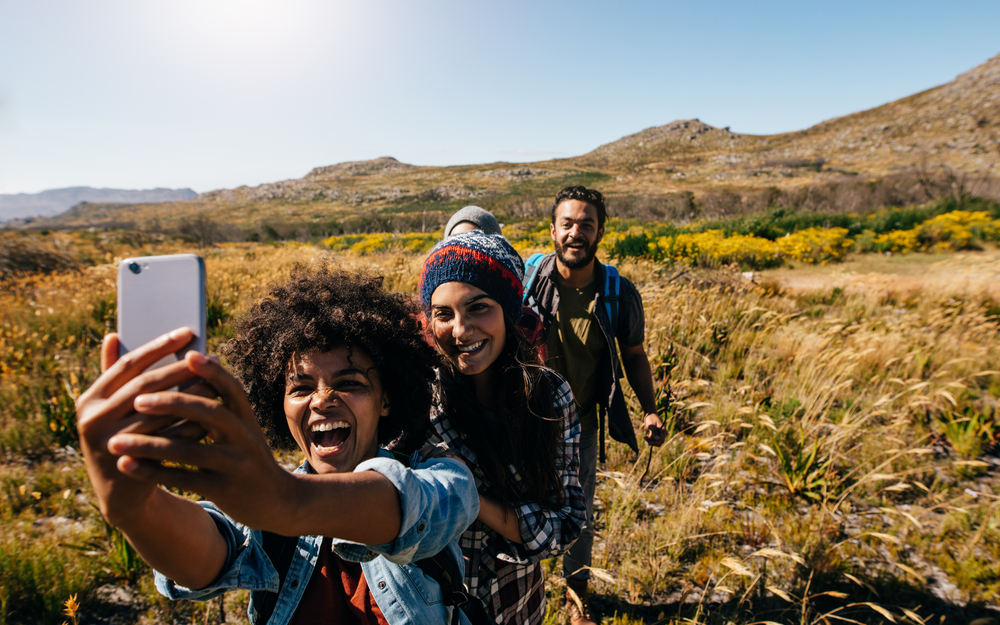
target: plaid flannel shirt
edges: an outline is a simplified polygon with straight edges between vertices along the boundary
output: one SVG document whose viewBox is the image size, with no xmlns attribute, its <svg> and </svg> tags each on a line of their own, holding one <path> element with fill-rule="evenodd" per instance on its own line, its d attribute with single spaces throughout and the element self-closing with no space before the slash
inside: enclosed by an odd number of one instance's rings
<svg viewBox="0 0 1000 625">
<path fill-rule="evenodd" d="M 545 371 L 556 390 L 553 399 L 554 405 L 563 422 L 563 444 L 556 459 L 556 468 L 561 476 L 564 493 L 562 508 L 549 509 L 534 501 L 522 501 L 514 507 L 523 544 L 511 542 L 478 520 L 463 533 L 459 542 L 466 561 L 465 582 L 471 593 L 483 600 L 498 624 L 541 623 L 545 612 L 544 578 L 539 564 L 541 560 L 557 555 L 566 549 L 578 538 L 586 521 L 585 501 L 579 479 L 579 450 L 580 426 L 576 403 L 569 385 L 557 372 Z M 469 448 L 436 401 L 431 413 L 432 430 L 428 442 L 444 445 L 467 461 L 472 470 L 479 493 L 489 492 L 491 488 L 478 466 L 475 453 Z M 516 483 L 522 480 L 512 465 L 510 469 Z"/>
</svg>

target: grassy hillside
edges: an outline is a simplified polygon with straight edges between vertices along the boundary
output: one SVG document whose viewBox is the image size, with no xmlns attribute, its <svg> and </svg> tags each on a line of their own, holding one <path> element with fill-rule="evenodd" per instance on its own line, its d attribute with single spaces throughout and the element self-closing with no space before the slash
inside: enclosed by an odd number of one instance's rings
<svg viewBox="0 0 1000 625">
<path fill-rule="evenodd" d="M 997 614 L 1000 589 L 1000 465 L 998 454 L 1000 379 L 1000 253 L 985 243 L 982 252 L 850 256 L 842 266 L 768 270 L 750 282 L 732 269 L 675 265 L 645 260 L 621 260 L 617 266 L 641 289 L 647 310 L 647 345 L 669 429 L 665 447 L 636 456 L 614 442 L 599 479 L 595 570 L 598 611 L 606 623 L 850 622 L 964 623 Z M 64 601 L 77 596 L 80 622 L 217 622 L 221 607 L 227 622 L 245 622 L 245 593 L 201 606 L 165 602 L 152 591 L 150 572 L 98 515 L 76 445 L 73 398 L 97 376 L 98 341 L 114 323 L 114 274 L 116 257 L 191 250 L 177 237 L 124 238 L 121 232 L 79 232 L 15 237 L 93 265 L 7 278 L 0 298 L 0 623 L 62 623 Z M 207 264 L 211 350 L 230 335 L 230 321 L 293 265 L 331 252 L 299 243 L 231 243 L 200 250 Z M 392 289 L 413 293 L 423 254 L 394 251 L 368 253 L 334 252 L 343 265 L 381 272 Z M 549 564 L 550 623 L 561 622 L 560 582 L 555 561 Z M 638 425 L 639 406 L 630 406 Z"/>
<path fill-rule="evenodd" d="M 126 225 L 149 230 L 169 230 L 188 220 L 206 218 L 266 237 L 269 228 L 283 238 L 375 231 L 419 231 L 438 228 L 456 208 L 475 202 L 510 220 L 543 214 L 557 190 L 572 183 L 598 187 L 609 196 L 612 212 L 622 217 L 644 217 L 679 222 L 759 211 L 770 206 L 844 212 L 920 202 L 954 192 L 958 186 L 968 192 L 1000 196 L 1000 184 L 986 177 L 1000 157 L 1000 59 L 998 55 L 948 83 L 873 109 L 839 117 L 801 131 L 765 136 L 746 135 L 693 120 L 682 120 L 629 135 L 578 157 L 523 164 L 500 163 L 447 167 L 413 166 L 389 157 L 315 168 L 303 178 L 202 194 L 190 201 L 159 204 L 85 204 L 53 219 L 13 222 L 8 226 L 38 228 Z"/>
</svg>

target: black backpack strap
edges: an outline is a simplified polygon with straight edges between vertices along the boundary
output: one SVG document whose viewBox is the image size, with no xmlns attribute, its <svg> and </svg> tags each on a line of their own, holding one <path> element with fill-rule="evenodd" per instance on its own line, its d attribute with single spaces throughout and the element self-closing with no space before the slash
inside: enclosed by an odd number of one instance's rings
<svg viewBox="0 0 1000 625">
<path fill-rule="evenodd" d="M 254 625 L 265 625 L 272 615 L 295 553 L 299 537 L 288 537 L 270 532 L 262 531 L 262 546 L 265 553 L 279 574 L 279 592 L 261 591 L 255 591 L 251 592 L 254 611 Z"/>
<path fill-rule="evenodd" d="M 441 590 L 444 605 L 455 608 L 452 611 L 452 625 L 458 625 L 460 621 L 459 610 L 461 610 L 474 625 L 485 625 L 492 622 L 481 600 L 470 594 L 465 586 L 457 561 L 444 549 L 433 556 L 411 563 L 420 569 L 426 575 L 437 583 Z M 410 456 L 404 454 L 394 450 L 389 450 L 395 459 L 410 468 Z"/>
<path fill-rule="evenodd" d="M 492 622 L 487 613 L 482 601 L 470 594 L 465 586 L 456 560 L 446 551 L 441 551 L 433 556 L 412 563 L 426 575 L 438 583 L 442 593 L 443 603 L 447 606 L 453 606 L 452 624 L 457 625 L 459 621 L 459 610 L 461 610 L 474 625 L 484 625 Z"/>
</svg>

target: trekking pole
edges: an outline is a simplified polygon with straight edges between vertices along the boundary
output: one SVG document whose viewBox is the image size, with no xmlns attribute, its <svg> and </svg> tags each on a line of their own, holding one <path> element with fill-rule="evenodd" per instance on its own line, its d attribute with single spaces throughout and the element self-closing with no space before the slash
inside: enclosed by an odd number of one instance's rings
<svg viewBox="0 0 1000 625">
<path fill-rule="evenodd" d="M 645 469 L 641 475 L 639 479 L 639 486 L 641 489 L 643 480 L 647 475 L 651 465 L 651 460 L 653 452 L 653 445 L 647 445 L 649 449 L 649 453 L 647 457 L 647 461 Z"/>
<path fill-rule="evenodd" d="M 651 461 L 654 449 L 653 445 L 647 443 L 649 451 L 645 468 L 639 479 L 639 486 L 641 489 L 643 480 L 647 475 L 651 465 Z M 668 404 L 672 397 L 672 393 L 668 386 L 665 391 L 668 395 Z M 667 433 L 665 426 L 662 429 L 662 434 L 665 438 Z M 661 422 L 665 423 L 665 421 L 661 416 Z M 637 458 L 637 465 L 640 460 Z M 662 412 L 667 412 L 664 408 Z M 665 443 L 665 441 L 661 443 L 661 445 Z"/>
</svg>

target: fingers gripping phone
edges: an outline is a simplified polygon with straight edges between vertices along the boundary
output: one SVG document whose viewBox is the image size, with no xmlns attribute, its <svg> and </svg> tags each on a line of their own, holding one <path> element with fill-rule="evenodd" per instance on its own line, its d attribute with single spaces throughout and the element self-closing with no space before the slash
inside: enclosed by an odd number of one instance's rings
<svg viewBox="0 0 1000 625">
<path fill-rule="evenodd" d="M 194 254 L 168 255 L 127 258 L 119 265 L 117 279 L 117 329 L 119 340 L 119 355 L 135 349 L 164 334 L 180 327 L 189 327 L 195 334 L 194 340 L 173 354 L 162 358 L 147 369 L 153 369 L 181 360 L 190 349 L 205 353 L 206 323 L 205 267 L 202 258 Z"/>
</svg>

